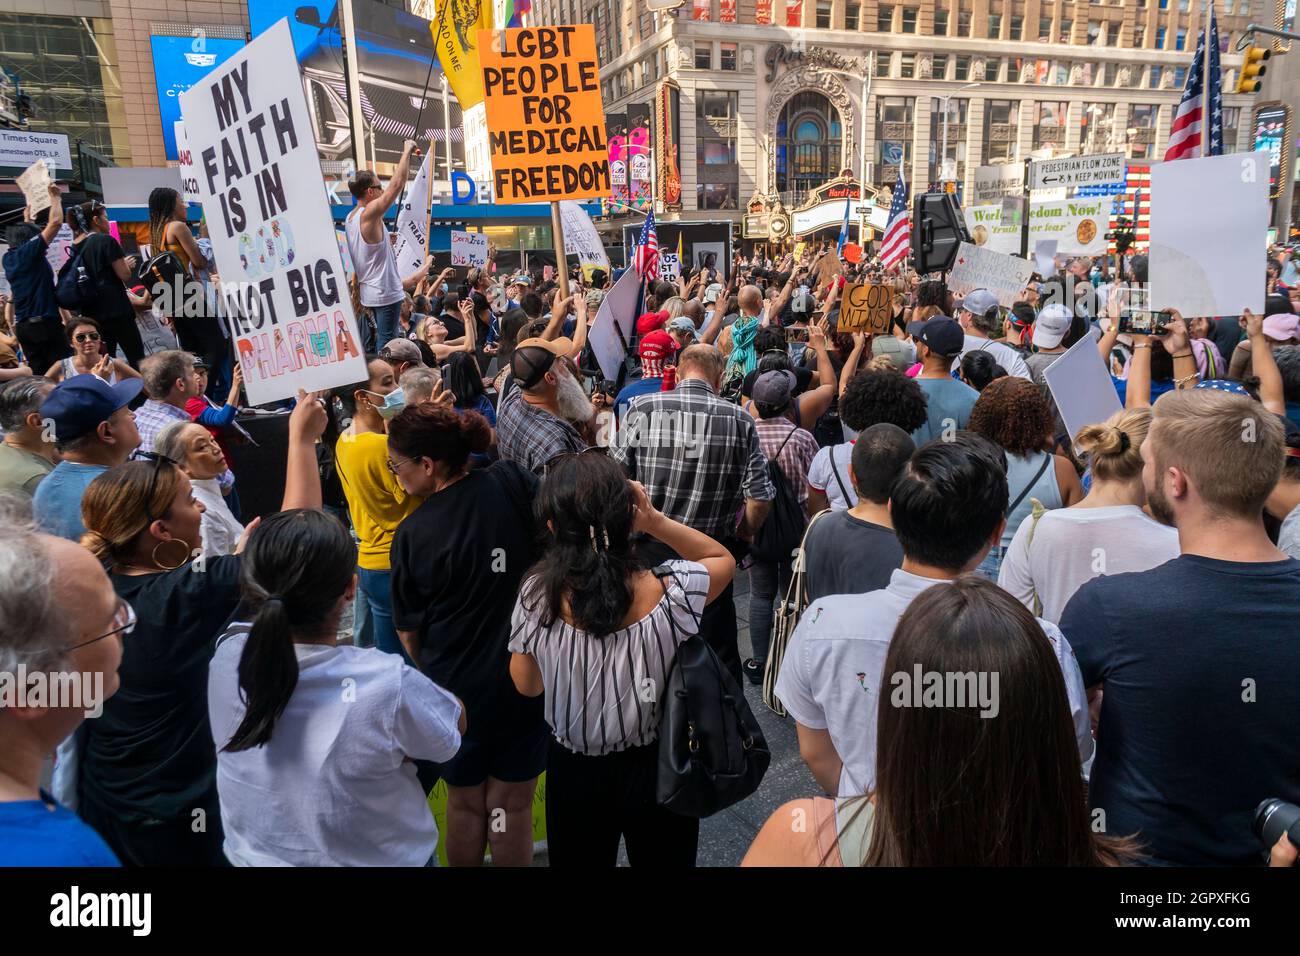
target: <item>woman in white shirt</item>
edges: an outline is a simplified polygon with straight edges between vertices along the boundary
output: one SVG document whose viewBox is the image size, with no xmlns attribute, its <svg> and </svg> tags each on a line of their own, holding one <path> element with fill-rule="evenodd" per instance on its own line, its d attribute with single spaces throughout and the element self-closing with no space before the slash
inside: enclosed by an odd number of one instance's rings
<svg viewBox="0 0 1300 956">
<path fill-rule="evenodd" d="M 1150 407 L 1120 411 L 1102 424 L 1084 427 L 1075 438 L 1076 449 L 1088 456 L 1092 477 L 1091 489 L 1082 501 L 1069 507 L 1045 512 L 1036 509 L 1019 527 L 1002 562 L 998 583 L 1038 616 L 1057 624 L 1070 598 L 1084 583 L 1100 575 L 1149 570 L 1179 555 L 1178 532 L 1153 520 L 1142 510 L 1146 500 L 1142 477 L 1143 463 L 1140 450 L 1149 430 Z"/>
<path fill-rule="evenodd" d="M 204 506 L 201 524 L 201 555 L 208 557 L 233 554 L 245 528 L 234 516 L 221 492 L 217 478 L 227 471 L 227 464 L 220 446 L 206 427 L 193 422 L 176 422 L 163 427 L 155 441 L 154 451 L 178 464 L 189 475 L 195 498 Z"/>
<path fill-rule="evenodd" d="M 227 859 L 242 866 L 423 866 L 432 862 L 439 834 L 416 773 L 415 760 L 447 761 L 458 751 L 465 724 L 461 702 L 395 655 L 374 649 L 337 644 L 338 625 L 345 605 L 355 599 L 357 547 L 340 521 L 322 511 L 297 509 L 272 515 L 252 533 L 242 559 L 241 591 L 252 622 L 232 623 L 219 640 L 209 669 L 208 696 L 210 723 L 217 752 L 217 780 Z"/>
</svg>

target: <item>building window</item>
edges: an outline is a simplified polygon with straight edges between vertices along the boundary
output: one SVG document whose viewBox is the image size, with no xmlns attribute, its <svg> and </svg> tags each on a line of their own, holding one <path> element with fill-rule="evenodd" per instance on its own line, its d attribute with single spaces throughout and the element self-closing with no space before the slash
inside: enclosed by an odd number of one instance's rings
<svg viewBox="0 0 1300 956">
<path fill-rule="evenodd" d="M 934 22 L 934 35 L 939 36 L 946 36 L 948 32 L 948 10 L 936 10 Z"/>
<path fill-rule="evenodd" d="M 1073 26 L 1073 19 L 1063 19 L 1061 23 L 1060 38 L 1060 42 L 1065 43 L 1071 42 L 1071 38 Z"/>
<path fill-rule="evenodd" d="M 954 80 L 962 82 L 969 80 L 970 76 L 971 56 L 959 55 L 955 57 Z"/>
<path fill-rule="evenodd" d="M 1103 66 L 1101 81 L 1101 85 L 1105 87 L 1112 87 L 1116 85 L 1118 74 L 1118 64 L 1111 62 L 1107 62 Z"/>
<path fill-rule="evenodd" d="M 890 76 L 891 62 L 891 54 L 886 51 L 878 51 L 876 57 L 876 63 L 875 76 L 881 78 L 887 78 Z"/>
<path fill-rule="evenodd" d="M 888 33 L 893 31 L 893 17 L 894 9 L 892 6 L 880 5 L 878 9 L 877 31 Z"/>
<path fill-rule="evenodd" d="M 901 32 L 905 34 L 913 34 L 917 32 L 917 19 L 918 11 L 916 8 L 904 7 L 901 14 Z"/>
<path fill-rule="evenodd" d="M 1132 46 L 1135 48 L 1143 48 L 1145 41 L 1145 25 L 1135 25 L 1133 35 L 1133 41 Z"/>
<path fill-rule="evenodd" d="M 882 96 L 877 98 L 877 116 L 875 162 L 875 185 L 888 187 L 897 181 L 899 167 L 909 165 L 912 160 L 913 126 L 916 100 L 911 97 L 888 97 Z"/>
<path fill-rule="evenodd" d="M 1033 144 L 1035 149 L 1050 147 L 1063 148 L 1065 141 L 1065 129 L 1068 105 L 1064 102 L 1041 102 L 1036 105 L 1037 116 L 1034 129 Z"/>
<path fill-rule="evenodd" d="M 737 71 L 737 61 L 738 45 L 735 43 L 727 43 L 725 42 L 720 44 L 720 69 L 724 71 Z"/>
<path fill-rule="evenodd" d="M 943 80 L 947 78 L 948 56 L 945 54 L 937 54 L 933 56 L 932 67 L 932 75 L 934 79 Z"/>
<path fill-rule="evenodd" d="M 842 167 L 842 121 L 838 110 L 825 95 L 814 91 L 803 91 L 791 99 L 782 110 L 776 129 L 777 152 L 776 157 L 777 186 L 778 192 L 802 194 L 835 177 Z"/>
<path fill-rule="evenodd" d="M 1175 89 L 1182 89 L 1185 85 L 1187 70 L 1185 67 L 1176 67 L 1174 70 L 1172 87 Z"/>
<path fill-rule="evenodd" d="M 1153 155 L 1154 143 L 1159 107 L 1155 105 L 1138 105 L 1131 107 L 1127 143 L 1132 159 L 1150 159 Z"/>
<path fill-rule="evenodd" d="M 1096 45 L 1102 34 L 1102 25 L 1096 21 L 1088 21 L 1087 28 L 1087 45 Z"/>
<path fill-rule="evenodd" d="M 966 158 L 966 125 L 969 101 L 965 99 L 949 98 L 947 102 L 947 121 L 948 129 L 946 158 L 943 154 L 944 111 L 942 98 L 931 98 L 931 110 L 928 181 L 932 183 L 941 181 L 942 175 L 942 162 L 944 158 L 957 161 L 956 179 L 961 180 L 964 174 L 964 165 Z"/>
<path fill-rule="evenodd" d="M 1148 81 L 1148 87 L 1152 89 L 1159 89 L 1162 77 L 1162 66 L 1154 65 L 1149 68 Z"/>
<path fill-rule="evenodd" d="M 971 36 L 971 13 L 967 11 L 962 11 L 958 13 L 958 31 L 957 35 L 961 37 L 967 37 Z"/>
<path fill-rule="evenodd" d="M 1159 0 L 1159 9 L 1163 10 L 1168 8 L 1168 0 Z"/>
<path fill-rule="evenodd" d="M 1175 50 L 1180 51 L 1184 50 L 1186 45 L 1187 31 L 1185 28 L 1179 28 L 1176 33 Z"/>
<path fill-rule="evenodd" d="M 640 35 L 642 39 L 648 39 L 654 31 L 653 16 L 651 13 L 645 13 L 640 16 L 639 24 L 640 26 Z M 570 19 L 568 22 L 574 22 Z"/>
<path fill-rule="evenodd" d="M 991 39 L 998 39 L 1000 35 L 1002 19 L 1002 14 L 989 14 L 988 21 L 987 37 Z"/>
<path fill-rule="evenodd" d="M 737 209 L 739 202 L 739 169 L 736 150 L 737 134 L 738 93 L 733 91 L 698 90 L 696 95 L 697 183 L 697 209 Z"/>
<path fill-rule="evenodd" d="M 1179 0 L 1179 10 L 1185 13 L 1189 11 L 1189 0 Z"/>
<path fill-rule="evenodd" d="M 1018 155 L 1019 102 L 1004 100 L 990 100 L 985 102 L 985 109 L 982 163 L 987 164 L 1000 160 L 1005 161 L 1015 159 Z"/>
<path fill-rule="evenodd" d="M 1156 49 L 1165 49 L 1166 28 L 1162 26 L 1157 28 L 1156 35 Z"/>
<path fill-rule="evenodd" d="M 832 4 L 827 0 L 818 0 L 816 7 L 816 27 L 822 29 L 830 29 L 832 20 Z"/>
<path fill-rule="evenodd" d="M 696 69 L 708 70 L 712 68 L 712 43 L 699 42 L 695 45 L 694 58 L 694 64 Z"/>
<path fill-rule="evenodd" d="M 1231 153 L 1236 152 L 1238 131 L 1241 109 L 1237 107 L 1224 107 L 1222 111 L 1221 120 L 1223 148 L 1224 153 Z"/>
<path fill-rule="evenodd" d="M 915 73 L 916 53 L 905 52 L 900 55 L 900 65 L 899 78 L 915 78 Z"/>
<path fill-rule="evenodd" d="M 1003 59 L 999 57 L 986 58 L 985 65 L 985 81 L 992 83 L 1000 81 L 1000 77 Z"/>
<path fill-rule="evenodd" d="M 1051 17 L 1040 17 L 1039 23 L 1038 40 L 1041 42 L 1050 42 L 1052 35 L 1052 21 Z"/>
<path fill-rule="evenodd" d="M 1115 104 L 1111 103 L 1102 104 L 1094 103 L 1085 106 L 1081 114 L 1080 142 L 1083 146 L 1084 155 L 1098 153 L 1110 149 L 1116 138 L 1113 130 Z"/>
<path fill-rule="evenodd" d="M 1023 39 L 1024 21 L 1024 16 L 1012 16 L 1010 20 L 1010 32 L 1009 39 L 1019 40 Z"/>
<path fill-rule="evenodd" d="M 1107 36 L 1106 40 L 1107 46 L 1114 48 L 1120 46 L 1120 36 L 1121 24 L 1117 22 L 1112 22 L 1107 25 Z"/>
<path fill-rule="evenodd" d="M 860 4 L 855 3 L 851 3 L 846 6 L 845 29 L 855 31 L 860 30 L 860 20 L 861 8 Z"/>
</svg>

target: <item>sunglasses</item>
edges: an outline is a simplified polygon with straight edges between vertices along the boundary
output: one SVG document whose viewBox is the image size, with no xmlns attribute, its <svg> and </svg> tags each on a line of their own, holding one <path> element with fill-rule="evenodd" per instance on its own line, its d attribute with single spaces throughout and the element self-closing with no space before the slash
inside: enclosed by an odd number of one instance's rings
<svg viewBox="0 0 1300 956">
<path fill-rule="evenodd" d="M 131 605 L 119 597 L 113 620 L 113 627 L 106 632 L 94 638 L 63 648 L 63 653 L 68 653 L 115 635 L 127 636 L 133 631 L 138 621 L 137 615 Z"/>
<path fill-rule="evenodd" d="M 79 333 L 74 336 L 75 341 L 79 343 L 90 341 L 99 341 L 101 338 L 100 334 L 96 332 L 91 332 L 87 333 Z"/>
<path fill-rule="evenodd" d="M 137 457 L 154 463 L 147 492 L 145 496 L 146 514 L 146 529 L 158 516 L 153 515 L 151 504 L 153 497 L 157 490 L 158 482 L 164 466 L 179 467 L 179 463 L 168 457 L 155 452 L 141 452 Z"/>
</svg>

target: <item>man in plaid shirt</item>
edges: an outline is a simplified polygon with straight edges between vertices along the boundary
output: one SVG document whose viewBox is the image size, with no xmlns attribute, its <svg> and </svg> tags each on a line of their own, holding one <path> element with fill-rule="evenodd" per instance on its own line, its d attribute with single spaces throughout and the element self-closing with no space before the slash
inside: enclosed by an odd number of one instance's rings
<svg viewBox="0 0 1300 956">
<path fill-rule="evenodd" d="M 753 417 L 718 396 L 725 361 L 720 351 L 712 345 L 694 345 L 680 353 L 676 390 L 639 396 L 632 401 L 622 419 L 609 454 L 622 465 L 632 479 L 641 482 L 654 506 L 665 514 L 728 545 L 733 551 L 742 550 L 766 518 L 774 495 Z M 732 585 L 704 610 L 699 631 L 740 684 L 742 673 L 738 647 Z M 642 553 L 655 562 L 678 557 L 648 538 L 640 543 Z"/>
<path fill-rule="evenodd" d="M 185 407 L 188 399 L 202 395 L 202 385 L 193 354 L 180 350 L 165 350 L 146 357 L 141 363 L 141 376 L 149 399 L 135 411 L 135 423 L 140 435 L 140 444 L 133 454 L 134 459 L 153 451 L 154 443 L 158 435 L 166 426 L 175 422 L 193 421 Z M 235 479 L 232 471 L 228 468 L 217 480 L 222 494 L 227 496 L 233 487 Z"/>
</svg>

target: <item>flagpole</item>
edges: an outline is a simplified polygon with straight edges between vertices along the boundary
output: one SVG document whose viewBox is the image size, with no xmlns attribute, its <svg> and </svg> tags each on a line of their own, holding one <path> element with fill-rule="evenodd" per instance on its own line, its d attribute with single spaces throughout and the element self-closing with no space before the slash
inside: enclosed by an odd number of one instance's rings
<svg viewBox="0 0 1300 956">
<path fill-rule="evenodd" d="M 1210 20 L 1212 13 L 1214 0 L 1207 0 L 1206 7 L 1208 14 L 1203 26 L 1204 46 L 1202 69 L 1203 84 L 1202 101 L 1201 146 L 1200 156 L 1205 157 L 1209 155 L 1209 129 L 1212 118 L 1210 112 L 1212 100 L 1210 96 L 1210 45 L 1211 41 Z"/>
<path fill-rule="evenodd" d="M 569 295 L 569 289 L 566 251 L 561 210 L 558 202 L 550 202 L 553 234 L 553 240 L 557 262 L 557 271 L 560 299 L 566 299 Z"/>
</svg>

